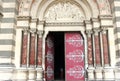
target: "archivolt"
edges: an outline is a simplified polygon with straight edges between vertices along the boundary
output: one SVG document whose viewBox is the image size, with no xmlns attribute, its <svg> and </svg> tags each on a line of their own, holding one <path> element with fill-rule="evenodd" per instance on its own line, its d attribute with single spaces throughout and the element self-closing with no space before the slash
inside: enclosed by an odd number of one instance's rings
<svg viewBox="0 0 120 81">
<path fill-rule="evenodd" d="M 28 15 L 36 18 L 36 17 L 40 19 L 41 20 L 42 20 L 45 12 L 51 5 L 55 4 L 55 2 L 59 2 L 64 0 L 21 0 L 21 2 L 19 8 L 19 14 L 25 16 L 27 15 L 28 17 Z M 111 14 L 110 5 L 108 0 L 65 0 L 68 1 L 73 2 L 71 3 L 78 5 L 79 3 L 79 8 L 80 6 L 83 10 L 85 14 L 87 19 L 91 18 L 92 17 L 97 17 L 99 15 L 104 15 Z"/>
</svg>

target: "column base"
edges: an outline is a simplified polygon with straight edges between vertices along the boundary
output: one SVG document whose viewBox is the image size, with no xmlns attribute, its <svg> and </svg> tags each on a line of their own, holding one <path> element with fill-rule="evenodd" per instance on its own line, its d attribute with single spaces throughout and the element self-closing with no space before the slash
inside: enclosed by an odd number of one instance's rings
<svg viewBox="0 0 120 81">
<path fill-rule="evenodd" d="M 102 72 L 102 68 L 99 68 L 95 69 L 95 76 L 96 80 L 102 80 L 103 78 Z"/>
<path fill-rule="evenodd" d="M 36 81 L 45 81 L 43 80 L 44 78 L 43 73 L 43 69 L 41 68 L 37 68 L 36 71 L 37 69 L 37 74 Z"/>
<path fill-rule="evenodd" d="M 113 69 L 109 67 L 110 68 L 107 68 L 103 69 L 104 80 L 111 80 L 109 81 L 114 80 L 115 76 L 114 78 L 114 73 Z"/>
<path fill-rule="evenodd" d="M 36 79 L 36 74 L 37 76 L 36 72 L 36 69 L 32 68 L 30 68 L 28 72 L 28 81 L 35 81 Z"/>
<path fill-rule="evenodd" d="M 88 69 L 87 72 L 88 76 L 88 80 L 94 80 L 95 79 L 94 74 L 94 68 L 92 69 Z"/>
<path fill-rule="evenodd" d="M 14 76 L 13 81 L 27 81 L 28 77 L 28 71 L 25 67 L 24 69 L 16 69 L 14 72 Z"/>
<path fill-rule="evenodd" d="M 116 81 L 120 81 L 120 68 L 116 68 L 118 69 L 115 69 L 115 77 Z"/>
</svg>

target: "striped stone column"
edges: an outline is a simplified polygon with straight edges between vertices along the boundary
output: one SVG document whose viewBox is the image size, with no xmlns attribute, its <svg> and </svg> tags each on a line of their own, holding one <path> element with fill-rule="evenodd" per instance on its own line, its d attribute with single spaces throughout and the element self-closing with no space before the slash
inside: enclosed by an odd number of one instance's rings
<svg viewBox="0 0 120 81">
<path fill-rule="evenodd" d="M 16 30 L 15 32 L 16 22 L 16 16 L 18 12 L 18 5 L 17 7 L 18 3 L 19 5 L 18 0 L 2 0 L 3 12 L 3 16 L 4 14 L 2 21 L 0 29 L 0 61 L 1 59 L 0 64 L 1 67 L 5 66 L 9 66 L 13 65 L 14 59 L 13 59 L 15 55 L 14 54 L 15 42 L 15 38 Z"/>
<path fill-rule="evenodd" d="M 114 30 L 115 38 L 116 52 L 116 66 L 120 66 L 120 59 L 119 61 L 120 57 L 120 7 L 119 3 L 120 5 L 120 0 L 113 0 L 112 4 L 113 14 L 114 20 L 113 18 L 114 26 Z"/>
</svg>

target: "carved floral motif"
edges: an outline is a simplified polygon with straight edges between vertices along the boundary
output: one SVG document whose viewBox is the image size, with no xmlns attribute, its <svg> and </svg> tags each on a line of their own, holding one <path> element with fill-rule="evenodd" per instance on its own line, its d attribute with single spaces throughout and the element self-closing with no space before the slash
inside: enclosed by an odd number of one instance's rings
<svg viewBox="0 0 120 81">
<path fill-rule="evenodd" d="M 84 57 L 83 52 L 80 50 L 76 50 L 72 52 L 68 52 L 70 53 L 67 55 L 66 54 L 66 58 L 68 58 L 68 59 L 78 63 L 83 61 Z"/>
<path fill-rule="evenodd" d="M 53 68 L 50 66 L 48 66 L 47 69 L 47 77 L 50 78 L 53 76 L 54 72 Z"/>
<path fill-rule="evenodd" d="M 69 75 L 74 77 L 75 78 L 82 78 L 84 75 L 84 70 L 83 66 L 79 66 L 81 65 L 73 67 L 68 70 L 67 71 L 67 72 Z"/>
<path fill-rule="evenodd" d="M 68 38 L 66 41 L 67 42 L 71 45 L 73 45 L 75 47 L 81 47 L 82 44 L 83 46 L 83 42 L 82 37 L 79 36 L 81 35 L 75 35 L 73 36 Z"/>
</svg>

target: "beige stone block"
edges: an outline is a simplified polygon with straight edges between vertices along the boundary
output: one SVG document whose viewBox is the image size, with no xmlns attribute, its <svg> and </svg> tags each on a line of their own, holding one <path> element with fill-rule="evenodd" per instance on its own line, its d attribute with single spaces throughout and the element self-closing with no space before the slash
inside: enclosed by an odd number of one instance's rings
<svg viewBox="0 0 120 81">
<path fill-rule="evenodd" d="M 96 69 L 95 70 L 95 78 L 99 80 L 100 78 L 100 81 L 103 77 L 102 70 L 100 67 L 100 69 L 98 68 Z"/>
<path fill-rule="evenodd" d="M 6 80 L 11 80 L 12 76 L 12 70 L 10 69 L 1 69 L 0 72 L 0 81 L 3 80 L 3 81 Z"/>
<path fill-rule="evenodd" d="M 94 74 L 94 70 L 93 69 L 89 69 L 87 70 L 88 76 L 88 80 L 94 80 L 95 79 Z"/>
<path fill-rule="evenodd" d="M 107 80 L 113 80 L 114 78 L 114 73 L 113 69 L 107 68 L 109 69 L 104 69 L 103 71 L 104 79 Z"/>
<path fill-rule="evenodd" d="M 31 80 L 35 80 L 36 78 L 36 71 L 31 69 L 30 68 L 28 75 L 28 79 Z"/>
<path fill-rule="evenodd" d="M 27 80 L 28 78 L 28 71 L 25 69 L 21 70 L 17 70 L 16 77 L 16 79 L 21 80 Z"/>
<path fill-rule="evenodd" d="M 43 70 L 41 69 L 39 70 L 37 70 L 37 75 L 36 79 L 38 80 L 42 80 L 43 78 Z"/>
<path fill-rule="evenodd" d="M 119 79 L 120 81 L 120 69 L 115 69 L 115 79 Z"/>
</svg>

